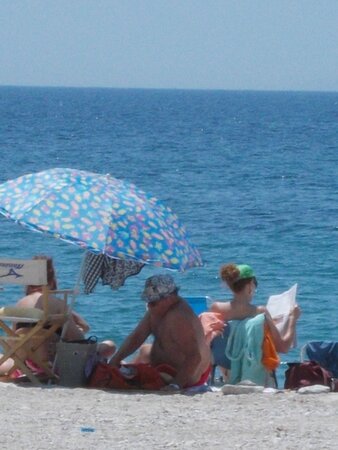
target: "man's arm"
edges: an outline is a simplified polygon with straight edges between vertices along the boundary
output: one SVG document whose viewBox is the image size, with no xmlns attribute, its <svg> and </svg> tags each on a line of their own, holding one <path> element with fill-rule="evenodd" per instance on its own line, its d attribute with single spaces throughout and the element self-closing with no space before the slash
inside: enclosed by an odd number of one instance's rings
<svg viewBox="0 0 338 450">
<path fill-rule="evenodd" d="M 114 355 L 110 361 L 109 364 L 113 366 L 119 366 L 121 361 L 128 356 L 135 352 L 144 342 L 151 333 L 150 318 L 148 311 L 143 318 L 136 327 L 123 342 L 118 350 Z"/>
</svg>

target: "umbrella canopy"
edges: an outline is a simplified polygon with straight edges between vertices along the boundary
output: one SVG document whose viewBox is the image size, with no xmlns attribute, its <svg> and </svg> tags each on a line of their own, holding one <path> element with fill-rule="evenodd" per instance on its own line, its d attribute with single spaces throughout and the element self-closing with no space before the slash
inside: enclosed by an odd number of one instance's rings
<svg viewBox="0 0 338 450">
<path fill-rule="evenodd" d="M 190 267 L 203 265 L 199 252 L 189 241 L 184 227 L 174 213 L 157 199 L 139 189 L 133 184 L 105 175 L 67 168 L 56 168 L 27 175 L 0 184 L 0 213 L 21 225 L 77 245 L 94 253 L 101 253 L 113 258 L 131 260 L 166 268 L 183 271 Z"/>
</svg>

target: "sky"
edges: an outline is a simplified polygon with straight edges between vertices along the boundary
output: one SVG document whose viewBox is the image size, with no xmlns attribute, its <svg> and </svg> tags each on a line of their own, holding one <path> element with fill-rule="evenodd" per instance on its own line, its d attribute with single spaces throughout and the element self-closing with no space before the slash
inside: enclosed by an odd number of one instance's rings
<svg viewBox="0 0 338 450">
<path fill-rule="evenodd" d="M 261 90 L 338 91 L 338 0 L 0 0 L 0 85 L 57 86 L 132 88 L 213 89 L 236 90 Z"/>
</svg>

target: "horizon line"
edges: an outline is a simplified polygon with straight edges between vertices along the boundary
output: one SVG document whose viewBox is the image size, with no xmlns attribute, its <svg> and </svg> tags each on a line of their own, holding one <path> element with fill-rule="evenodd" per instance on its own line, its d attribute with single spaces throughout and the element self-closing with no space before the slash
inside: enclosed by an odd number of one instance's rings
<svg viewBox="0 0 338 450">
<path fill-rule="evenodd" d="M 145 90 L 168 91 L 212 91 L 235 92 L 274 92 L 285 93 L 289 92 L 298 93 L 338 93 L 338 90 L 328 90 L 294 89 L 286 89 L 282 88 L 278 89 L 263 89 L 241 88 L 188 88 L 166 87 L 124 87 L 102 86 L 79 86 L 73 85 L 69 86 L 55 85 L 35 85 L 25 84 L 21 85 L 13 84 L 0 84 L 0 88 L 21 88 L 54 89 L 94 89 L 117 90 Z"/>
</svg>

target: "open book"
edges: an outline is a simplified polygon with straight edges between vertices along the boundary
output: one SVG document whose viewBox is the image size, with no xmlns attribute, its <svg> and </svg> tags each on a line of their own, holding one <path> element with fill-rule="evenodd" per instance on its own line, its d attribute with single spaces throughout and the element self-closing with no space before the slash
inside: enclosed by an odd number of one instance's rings
<svg viewBox="0 0 338 450">
<path fill-rule="evenodd" d="M 296 302 L 297 284 L 294 284 L 289 290 L 277 295 L 271 295 L 269 298 L 266 306 L 273 319 L 278 330 L 282 333 L 284 332 L 287 324 L 288 316 L 292 308 L 295 306 Z M 296 347 L 296 337 L 292 346 L 292 347 Z"/>
</svg>

